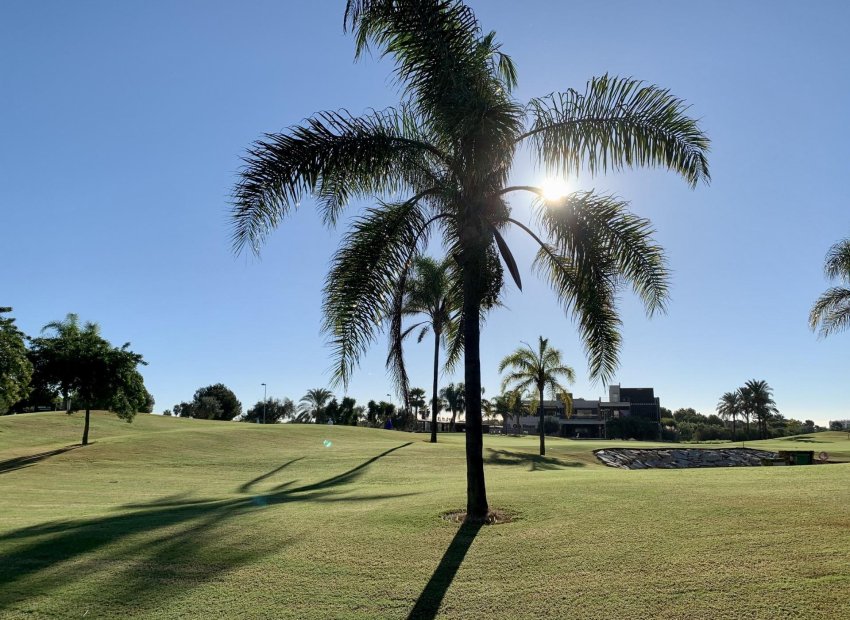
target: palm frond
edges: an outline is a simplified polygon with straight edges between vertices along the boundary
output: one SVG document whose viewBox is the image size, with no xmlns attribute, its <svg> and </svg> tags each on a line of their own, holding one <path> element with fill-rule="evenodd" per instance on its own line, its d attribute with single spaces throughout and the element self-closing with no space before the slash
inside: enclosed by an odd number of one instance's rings
<svg viewBox="0 0 850 620">
<path fill-rule="evenodd" d="M 621 339 L 619 330 L 621 323 L 616 307 L 616 288 L 611 274 L 597 265 L 583 265 L 580 270 L 571 259 L 558 255 L 555 247 L 545 246 L 539 250 L 533 266 L 549 283 L 567 313 L 577 320 L 592 378 L 600 378 L 606 382 L 612 377 L 618 364 Z"/>
<path fill-rule="evenodd" d="M 233 247 L 238 253 L 248 244 L 255 253 L 268 233 L 309 193 L 317 193 L 326 222 L 333 223 L 344 205 L 353 197 L 391 194 L 410 187 L 420 192 L 428 180 L 430 161 L 440 156 L 439 151 L 406 128 L 416 127 L 404 111 L 390 109 L 357 118 L 345 112 L 323 112 L 307 120 L 304 125 L 291 127 L 285 133 L 269 134 L 250 148 L 233 195 L 231 214 Z"/>
<path fill-rule="evenodd" d="M 393 315 L 393 307 L 398 298 L 399 282 L 409 268 L 411 255 L 419 245 L 427 243 L 428 232 L 422 207 L 414 199 L 402 203 L 392 204 L 383 203 L 378 207 L 368 209 L 364 216 L 355 221 L 335 256 L 325 285 L 323 309 L 325 318 L 323 329 L 330 337 L 334 360 L 333 377 L 347 386 L 352 372 L 360 358 L 374 340 L 385 318 Z"/>
<path fill-rule="evenodd" d="M 708 182 L 710 178 L 707 160 L 709 140 L 696 121 L 687 115 L 689 106 L 666 90 L 631 78 L 610 77 L 606 75 L 589 80 L 584 94 L 573 90 L 533 99 L 528 104 L 528 112 L 532 119 L 531 127 L 520 139 L 531 138 L 534 150 L 549 171 L 564 174 L 577 173 L 584 164 L 592 174 L 636 166 L 662 166 L 683 176 L 692 187 L 701 181 Z"/>
<path fill-rule="evenodd" d="M 839 279 L 850 284 L 850 239 L 843 239 L 831 247 L 826 256 L 824 271 L 828 279 Z"/>
<path fill-rule="evenodd" d="M 634 291 L 642 300 L 649 316 L 659 311 L 664 312 L 669 293 L 669 272 L 663 250 L 652 238 L 654 231 L 649 220 L 636 216 L 628 211 L 626 203 L 611 196 L 601 195 L 589 191 L 573 193 L 556 203 L 539 202 L 536 211 L 542 226 L 552 238 L 559 255 L 570 257 L 576 265 L 596 263 L 610 263 L 618 274 L 630 282 Z"/>
<path fill-rule="evenodd" d="M 813 331 L 817 329 L 819 337 L 825 337 L 837 332 L 845 330 L 850 324 L 850 289 L 839 287 L 831 287 L 820 296 L 816 301 L 810 312 L 809 319 L 809 326 Z"/>
</svg>

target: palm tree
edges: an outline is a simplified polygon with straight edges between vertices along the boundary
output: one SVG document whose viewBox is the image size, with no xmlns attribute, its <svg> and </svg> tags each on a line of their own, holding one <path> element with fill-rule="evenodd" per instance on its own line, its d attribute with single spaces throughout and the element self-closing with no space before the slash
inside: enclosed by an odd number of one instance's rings
<svg viewBox="0 0 850 620">
<path fill-rule="evenodd" d="M 764 439 L 767 435 L 767 423 L 771 416 L 780 413 L 772 396 L 772 390 L 766 381 L 753 379 L 746 382 L 743 389 L 746 395 L 747 403 L 749 410 L 758 422 L 760 439 Z"/>
<path fill-rule="evenodd" d="M 317 423 L 323 423 L 325 407 L 333 397 L 333 393 L 325 388 L 316 388 L 308 390 L 306 394 L 301 399 L 300 412 L 310 417 Z"/>
<path fill-rule="evenodd" d="M 346 386 L 360 359 L 391 316 L 391 341 L 401 332 L 401 313 L 414 258 L 422 253 L 436 229 L 445 249 L 457 264 L 463 299 L 461 312 L 467 415 L 467 519 L 481 522 L 489 514 L 484 476 L 480 386 L 480 316 L 484 297 L 502 273 L 500 258 L 520 288 L 520 271 L 502 234 L 512 225 L 528 233 L 539 248 L 534 264 L 579 326 L 593 378 L 610 379 L 618 363 L 620 339 L 617 299 L 621 286 L 630 284 L 650 314 L 664 309 L 668 293 L 668 274 L 663 250 L 653 241 L 651 223 L 630 213 L 622 199 L 593 192 L 578 192 L 550 201 L 539 186 L 507 184 L 516 151 L 525 146 L 550 174 L 576 174 L 584 167 L 590 174 L 641 166 L 660 166 L 682 175 L 691 186 L 709 179 L 707 160 L 708 138 L 687 114 L 687 105 L 664 89 L 635 80 L 605 76 L 591 79 L 583 93 L 571 89 L 521 104 L 511 93 L 518 80 L 512 60 L 501 51 L 493 33 L 484 34 L 471 10 L 458 0 L 348 0 L 343 24 L 356 36 L 356 58 L 369 49 L 392 57 L 404 98 L 400 106 L 355 117 L 344 111 L 323 112 L 282 133 L 268 135 L 251 147 L 234 193 L 232 214 L 234 250 L 258 249 L 268 234 L 308 195 L 316 196 L 325 223 L 334 224 L 351 198 L 375 198 L 377 203 L 354 222 L 333 261 L 325 286 L 324 326 L 334 350 L 335 378 Z M 538 231 L 512 218 L 508 195 L 521 191 L 531 195 Z"/>
<path fill-rule="evenodd" d="M 439 262 L 428 256 L 419 256 L 414 259 L 413 276 L 408 284 L 401 312 L 393 315 L 396 319 L 406 316 L 424 314 L 427 318 L 406 328 L 403 332 L 398 333 L 398 339 L 391 339 L 388 365 L 396 370 L 396 376 L 401 379 L 397 382 L 403 387 L 407 382 L 406 372 L 404 364 L 402 342 L 414 330 L 419 329 L 418 342 L 422 341 L 430 329 L 434 336 L 434 348 L 431 411 L 431 443 L 437 443 L 437 433 L 439 354 L 441 345 L 445 347 L 451 342 L 451 347 L 446 366 L 448 371 L 456 362 L 460 353 L 458 329 L 461 301 L 460 289 L 452 283 L 450 276 L 451 264 L 449 260 Z"/>
<path fill-rule="evenodd" d="M 741 410 L 742 404 L 740 391 L 724 393 L 721 397 L 716 408 L 719 416 L 725 420 L 732 419 L 732 440 L 735 441 L 736 429 L 736 417 L 741 414 Z"/>
<path fill-rule="evenodd" d="M 560 382 L 561 378 L 572 384 L 576 378 L 572 368 L 564 364 L 559 350 L 549 347 L 548 340 L 540 335 L 537 350 L 526 344 L 504 358 L 499 365 L 499 373 L 510 370 L 501 383 L 503 392 L 510 384 L 519 392 L 536 388 L 539 400 L 539 421 L 540 455 L 545 456 L 545 419 L 544 392 L 547 387 L 554 397 L 564 397 L 568 392 Z"/>
<path fill-rule="evenodd" d="M 466 396 L 464 383 L 460 383 L 456 385 L 451 383 L 440 391 L 440 398 L 444 400 L 452 414 L 450 425 L 450 432 L 454 432 L 457 413 L 466 411 Z M 433 419 L 436 421 L 436 415 Z"/>
<path fill-rule="evenodd" d="M 811 309 L 809 317 L 809 325 L 812 330 L 819 329 L 819 336 L 824 337 L 847 328 L 850 323 L 850 288 L 838 286 L 830 288 L 819 297 Z M 832 280 L 836 279 L 841 281 L 846 285 L 850 285 L 850 237 L 833 245 L 828 252 L 825 260 L 824 271 L 827 278 Z"/>
<path fill-rule="evenodd" d="M 48 323 L 42 328 L 41 333 L 51 335 L 58 350 L 53 357 L 53 362 L 57 366 L 57 376 L 64 377 L 59 385 L 59 390 L 62 396 L 66 413 L 71 413 L 71 399 L 69 378 L 73 376 L 73 369 L 77 362 L 72 353 L 74 344 L 84 335 L 99 336 L 101 327 L 95 322 L 87 322 L 81 327 L 78 314 L 74 313 L 68 313 L 65 319 Z M 88 428 L 88 415 L 86 421 L 86 436 Z"/>
<path fill-rule="evenodd" d="M 511 390 L 493 398 L 495 413 L 502 415 L 504 421 L 508 417 L 513 418 L 515 426 L 521 428 L 521 416 L 529 413 L 524 402 L 522 391 L 516 390 Z"/>
<path fill-rule="evenodd" d="M 425 390 L 421 388 L 411 388 L 408 394 L 408 401 L 411 407 L 415 409 L 415 415 L 417 420 L 418 420 L 421 408 L 425 405 Z"/>
</svg>

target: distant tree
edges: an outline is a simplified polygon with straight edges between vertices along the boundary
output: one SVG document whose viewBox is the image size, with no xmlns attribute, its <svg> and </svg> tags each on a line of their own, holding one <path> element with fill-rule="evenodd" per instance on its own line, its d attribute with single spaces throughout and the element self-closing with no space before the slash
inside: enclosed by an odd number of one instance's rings
<svg viewBox="0 0 850 620">
<path fill-rule="evenodd" d="M 89 434 L 91 409 L 98 407 L 109 409 L 128 422 L 146 406 L 149 395 L 137 367 L 145 364 L 142 356 L 129 350 L 129 342 L 119 348 L 114 347 L 100 335 L 99 327 L 93 323 L 87 323 L 81 329 L 76 315 L 69 314 L 65 321 L 49 323 L 43 331 L 53 333 L 32 340 L 32 350 L 39 381 L 62 390 L 68 403 L 73 402 L 68 408 L 69 413 L 79 409 L 85 409 L 85 421 L 82 444 L 87 446 Z"/>
<path fill-rule="evenodd" d="M 740 391 L 735 391 L 731 392 L 727 392 L 722 395 L 716 409 L 721 418 L 732 421 L 732 437 L 734 441 L 736 434 L 736 421 L 738 416 L 741 415 L 742 404 Z"/>
<path fill-rule="evenodd" d="M 553 397 L 564 396 L 568 393 L 561 381 L 574 382 L 575 376 L 574 370 L 563 362 L 560 350 L 549 347 L 548 340 L 540 336 L 536 350 L 527 344 L 505 357 L 499 364 L 499 372 L 509 371 L 502 381 L 502 392 L 510 386 L 522 392 L 536 388 L 540 406 L 539 419 L 540 455 L 545 455 L 544 391 L 548 388 Z"/>
<path fill-rule="evenodd" d="M 377 402 L 371 399 L 367 404 L 366 413 L 367 423 L 371 426 L 381 427 L 386 423 L 387 419 L 391 419 L 395 414 L 395 405 L 384 401 Z"/>
<path fill-rule="evenodd" d="M 768 420 L 774 415 L 779 413 L 775 402 L 772 397 L 772 390 L 766 381 L 753 379 L 746 382 L 741 389 L 742 398 L 745 408 L 756 420 L 758 425 L 760 438 L 764 439 L 767 435 Z"/>
<path fill-rule="evenodd" d="M 450 432 L 455 432 L 456 418 L 457 414 L 465 412 L 466 407 L 465 396 L 465 387 L 463 382 L 457 384 L 451 383 L 446 387 L 441 390 L 439 394 L 441 398 L 445 400 L 447 406 L 452 413 L 450 424 Z"/>
<path fill-rule="evenodd" d="M 193 414 L 193 407 L 192 403 L 182 402 L 173 406 L 173 411 L 174 415 L 179 417 L 190 418 L 194 417 Z"/>
<path fill-rule="evenodd" d="M 140 411 L 143 413 L 153 413 L 155 405 L 155 400 L 152 394 L 145 388 L 145 403 Z"/>
<path fill-rule="evenodd" d="M 818 298 L 810 311 L 809 320 L 809 325 L 812 330 L 818 330 L 821 337 L 825 337 L 835 332 L 845 330 L 850 323 L 850 288 L 846 288 L 850 283 L 850 238 L 840 241 L 832 246 L 828 252 L 825 260 L 824 271 L 827 278 L 831 280 L 838 280 L 846 286 L 831 287 Z"/>
<path fill-rule="evenodd" d="M 0 415 L 7 413 L 12 406 L 28 396 L 31 390 L 30 382 L 33 374 L 33 366 L 29 358 L 25 342 L 25 335 L 16 327 L 14 318 L 1 316 L 12 311 L 11 307 L 0 307 Z"/>
<path fill-rule="evenodd" d="M 269 398 L 265 401 L 259 400 L 252 408 L 248 409 L 242 420 L 243 422 L 261 423 L 265 420 L 267 424 L 281 423 L 295 416 L 296 412 L 296 408 L 293 402 L 288 398 L 281 399 Z"/>
<path fill-rule="evenodd" d="M 514 426 L 521 431 L 521 416 L 529 414 L 527 403 L 530 399 L 524 399 L 521 391 L 517 390 L 511 390 L 504 393 L 493 398 L 494 413 L 502 416 L 506 428 L 508 428 L 508 418 L 510 418 Z"/>
<path fill-rule="evenodd" d="M 221 420 L 229 421 L 241 415 L 242 411 L 241 403 L 233 392 L 222 383 L 219 383 L 200 388 L 195 393 L 191 408 L 191 417 L 200 419 Z"/>
<path fill-rule="evenodd" d="M 421 409 L 426 405 L 425 396 L 425 390 L 421 388 L 412 388 L 409 392 L 408 399 L 410 406 L 414 410 L 416 418 L 419 419 Z"/>
<path fill-rule="evenodd" d="M 165 416 L 169 417 L 172 416 L 172 411 L 169 409 L 167 409 L 163 411 L 162 415 Z"/>
<path fill-rule="evenodd" d="M 325 407 L 333 397 L 333 393 L 324 388 L 309 389 L 306 394 L 301 398 L 300 412 L 309 416 L 316 423 L 322 424 L 327 422 L 325 411 Z"/>
</svg>

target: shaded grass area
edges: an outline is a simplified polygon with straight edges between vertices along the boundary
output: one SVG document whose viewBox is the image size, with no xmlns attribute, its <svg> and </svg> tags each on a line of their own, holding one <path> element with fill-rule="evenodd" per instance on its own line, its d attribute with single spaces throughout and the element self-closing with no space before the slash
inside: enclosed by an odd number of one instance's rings
<svg viewBox="0 0 850 620">
<path fill-rule="evenodd" d="M 850 465 L 742 469 L 626 471 L 599 466 L 590 451 L 611 442 L 547 441 L 547 458 L 536 455 L 536 438 L 484 438 L 491 503 L 518 516 L 512 523 L 481 528 L 450 523 L 438 517 L 465 504 L 463 435 L 443 436 L 439 445 L 428 445 L 426 436 L 356 428 L 283 425 L 266 427 L 141 416 L 131 432 L 100 414 L 94 420 L 96 444 L 36 459 L 0 475 L 0 617 L 468 618 L 474 616 L 533 618 L 669 617 L 674 618 L 833 618 L 850 616 L 845 593 L 850 585 Z M 32 456 L 67 447 L 79 421 L 61 414 L 0 418 L 0 461 L 24 458 L 28 447 L 14 433 L 33 438 Z M 845 450 L 837 433 L 811 436 L 830 443 L 829 453 Z"/>
</svg>

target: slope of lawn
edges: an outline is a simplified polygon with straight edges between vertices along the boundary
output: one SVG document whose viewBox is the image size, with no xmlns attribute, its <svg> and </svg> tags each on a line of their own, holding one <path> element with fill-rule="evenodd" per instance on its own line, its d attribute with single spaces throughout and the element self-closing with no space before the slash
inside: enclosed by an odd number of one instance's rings
<svg viewBox="0 0 850 620">
<path fill-rule="evenodd" d="M 465 505 L 463 435 L 442 436 L 439 445 L 428 444 L 426 435 L 357 428 L 302 425 L 261 426 L 141 415 L 129 425 L 107 414 L 94 414 L 91 446 L 74 448 L 81 434 L 82 416 L 50 413 L 0 417 L 0 618 L 433 618 L 850 618 L 850 464 L 797 467 L 627 471 L 600 466 L 590 451 L 601 446 L 650 444 L 549 440 L 547 458 L 536 457 L 537 438 L 485 437 L 490 504 L 516 514 L 515 522 L 478 529 L 441 520 L 440 514 Z M 820 433 L 792 440 L 747 443 L 755 447 L 826 450 L 832 460 L 850 460 L 850 444 L 845 433 Z"/>
</svg>

